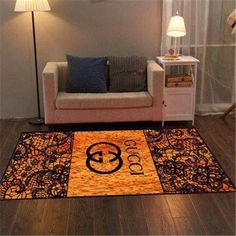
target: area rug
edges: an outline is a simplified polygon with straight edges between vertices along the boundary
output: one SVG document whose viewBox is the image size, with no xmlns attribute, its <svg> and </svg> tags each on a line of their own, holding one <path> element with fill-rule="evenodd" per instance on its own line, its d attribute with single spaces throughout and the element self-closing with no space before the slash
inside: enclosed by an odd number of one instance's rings
<svg viewBox="0 0 236 236">
<path fill-rule="evenodd" d="M 46 132 L 22 133 L 5 173 L 0 182 L 0 199 L 26 199 L 49 198 L 58 198 L 88 196 L 123 195 L 180 193 L 195 193 L 216 192 L 235 191 L 234 186 L 198 133 L 195 128 L 179 128 L 169 129 L 149 130 L 94 131 L 78 132 Z"/>
</svg>

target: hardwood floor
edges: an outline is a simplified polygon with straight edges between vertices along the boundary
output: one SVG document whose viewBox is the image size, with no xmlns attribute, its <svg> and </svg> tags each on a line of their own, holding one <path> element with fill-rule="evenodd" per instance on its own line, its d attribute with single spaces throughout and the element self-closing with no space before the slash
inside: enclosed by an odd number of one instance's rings
<svg viewBox="0 0 236 236">
<path fill-rule="evenodd" d="M 212 235 L 235 235 L 235 193 L 210 193 L 206 194 L 186 194 L 152 195 L 133 196 L 99 197 L 72 198 L 62 199 L 0 201 L 0 235 L 29 234 L 53 234 L 62 235 L 75 234 L 104 235 L 108 234 L 171 235 L 199 235 L 203 234 Z M 209 116 L 205 117 L 196 117 L 196 122 L 195 126 L 232 181 L 235 183 L 235 118 L 229 115 L 224 121 L 218 116 Z M 24 120 L 0 120 L 0 177 L 2 176 L 21 132 L 39 130 L 48 130 L 48 126 L 34 126 L 30 125 Z M 150 124 L 142 124 L 93 125 L 93 129 L 113 128 L 116 129 L 121 128 L 150 127 Z M 53 127 L 53 129 L 88 129 L 92 126 L 86 126 L 68 127 Z M 182 122 L 177 125 L 184 126 L 190 124 Z M 172 123 L 167 123 L 167 126 L 175 126 L 178 124 Z"/>
</svg>

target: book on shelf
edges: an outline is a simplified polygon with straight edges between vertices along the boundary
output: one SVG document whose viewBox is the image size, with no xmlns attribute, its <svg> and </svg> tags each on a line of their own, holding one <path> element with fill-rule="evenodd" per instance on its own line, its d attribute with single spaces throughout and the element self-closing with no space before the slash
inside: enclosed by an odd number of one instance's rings
<svg viewBox="0 0 236 236">
<path fill-rule="evenodd" d="M 171 75 L 167 75 L 166 77 L 166 81 L 167 83 L 172 82 L 170 83 L 179 82 L 192 82 L 192 76 L 187 74 L 173 74 Z"/>
<path fill-rule="evenodd" d="M 192 84 L 194 83 L 190 82 L 186 81 L 188 82 L 168 82 L 166 83 L 166 87 L 192 87 Z"/>
</svg>

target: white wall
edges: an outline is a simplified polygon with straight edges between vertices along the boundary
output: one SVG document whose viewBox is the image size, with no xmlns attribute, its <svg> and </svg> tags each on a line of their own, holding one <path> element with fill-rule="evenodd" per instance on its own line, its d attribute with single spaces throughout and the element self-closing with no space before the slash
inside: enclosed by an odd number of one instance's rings
<svg viewBox="0 0 236 236">
<path fill-rule="evenodd" d="M 39 71 L 40 75 L 47 61 L 65 61 L 65 54 L 71 54 L 81 56 L 131 55 L 144 55 L 153 60 L 160 52 L 161 22 L 161 14 L 162 0 L 49 0 L 52 10 L 51 12 L 46 12 L 36 13 L 36 27 Z M 31 21 L 31 13 L 18 13 L 14 12 L 15 0 L 0 0 L 0 67 L 0 118 L 32 117 L 37 115 L 36 94 L 33 49 Z M 40 78 L 40 91 L 41 89 L 41 76 Z"/>
</svg>

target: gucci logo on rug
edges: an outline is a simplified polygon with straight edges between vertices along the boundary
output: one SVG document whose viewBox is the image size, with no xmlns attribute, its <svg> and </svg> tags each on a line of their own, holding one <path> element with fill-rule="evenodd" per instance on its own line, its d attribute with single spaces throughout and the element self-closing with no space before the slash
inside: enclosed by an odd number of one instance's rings
<svg viewBox="0 0 236 236">
<path fill-rule="evenodd" d="M 116 145 L 112 143 L 106 142 L 100 142 L 92 145 L 87 148 L 86 153 L 87 157 L 86 164 L 87 168 L 93 172 L 100 174 L 109 174 L 113 173 L 117 171 L 122 167 L 123 163 L 123 161 L 121 157 L 121 149 Z"/>
</svg>

